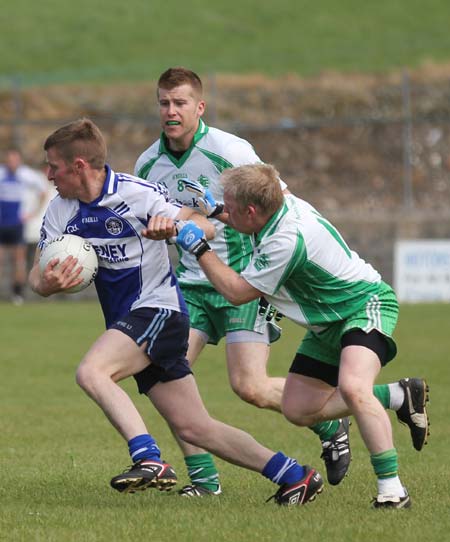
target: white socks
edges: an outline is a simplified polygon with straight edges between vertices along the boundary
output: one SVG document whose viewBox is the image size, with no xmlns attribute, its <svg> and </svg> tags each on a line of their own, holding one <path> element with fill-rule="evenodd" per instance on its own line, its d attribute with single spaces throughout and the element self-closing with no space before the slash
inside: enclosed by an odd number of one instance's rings
<svg viewBox="0 0 450 542">
<path fill-rule="evenodd" d="M 389 408 L 396 411 L 400 408 L 403 403 L 404 399 L 404 390 L 398 382 L 388 384 L 390 395 L 390 403 Z"/>
<path fill-rule="evenodd" d="M 404 497 L 406 496 L 406 492 L 398 476 L 393 477 L 381 479 L 377 479 L 378 485 L 378 494 L 380 495 L 393 496 Z"/>
</svg>

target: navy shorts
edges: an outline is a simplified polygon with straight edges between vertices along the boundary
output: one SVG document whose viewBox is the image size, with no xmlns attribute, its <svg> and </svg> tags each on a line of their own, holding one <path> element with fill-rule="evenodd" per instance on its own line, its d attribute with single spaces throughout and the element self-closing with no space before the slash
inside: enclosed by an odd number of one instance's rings
<svg viewBox="0 0 450 542">
<path fill-rule="evenodd" d="M 19 245 L 24 243 L 23 230 L 23 224 L 19 224 L 14 226 L 4 226 L 0 227 L 0 244 L 3 245 L 11 245 L 9 246 Z"/>
<path fill-rule="evenodd" d="M 151 364 L 142 371 L 134 376 L 138 386 L 139 392 L 145 394 L 158 382 L 166 382 L 182 378 L 188 374 L 192 374 L 186 356 L 188 346 L 189 326 L 189 317 L 182 313 L 166 309 L 150 308 L 135 309 L 116 322 L 109 328 L 120 330 L 134 340 L 138 346 L 145 344 L 145 351 L 149 357 Z"/>
</svg>

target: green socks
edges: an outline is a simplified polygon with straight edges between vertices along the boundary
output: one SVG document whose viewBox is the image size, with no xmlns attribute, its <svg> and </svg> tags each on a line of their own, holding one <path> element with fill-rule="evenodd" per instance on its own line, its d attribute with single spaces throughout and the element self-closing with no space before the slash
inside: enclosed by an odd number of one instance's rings
<svg viewBox="0 0 450 542">
<path fill-rule="evenodd" d="M 381 479 L 395 477 L 398 475 L 398 459 L 397 452 L 395 448 L 383 452 L 375 454 L 371 454 L 370 459 L 375 473 L 377 478 Z"/>
<path fill-rule="evenodd" d="M 330 439 L 336 432 L 339 426 L 339 420 L 333 420 L 331 421 L 320 422 L 309 427 L 315 434 L 317 434 L 322 441 L 326 441 Z"/>
<path fill-rule="evenodd" d="M 380 402 L 385 409 L 389 409 L 390 407 L 390 393 L 389 386 L 386 384 L 383 384 L 379 385 L 374 385 L 373 388 L 373 392 L 375 396 Z"/>
<path fill-rule="evenodd" d="M 216 491 L 219 487 L 219 475 L 213 459 L 212 455 L 208 453 L 201 454 L 198 454 L 187 456 L 184 459 L 192 485 L 201 486 L 211 491 Z"/>
</svg>

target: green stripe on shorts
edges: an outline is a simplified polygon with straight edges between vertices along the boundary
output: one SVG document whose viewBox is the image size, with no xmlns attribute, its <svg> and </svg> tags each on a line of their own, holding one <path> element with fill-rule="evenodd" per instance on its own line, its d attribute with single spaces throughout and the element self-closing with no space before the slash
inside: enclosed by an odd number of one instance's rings
<svg viewBox="0 0 450 542">
<path fill-rule="evenodd" d="M 375 329 L 384 335 L 388 342 L 388 362 L 395 357 L 397 350 L 396 345 L 392 337 L 397 322 L 399 307 L 395 293 L 388 284 L 381 282 L 377 293 L 370 295 L 363 306 L 356 310 L 354 314 L 345 320 L 336 323 L 319 332 L 308 330 L 297 351 L 312 358 L 339 367 L 341 351 L 341 336 L 352 329 L 360 329 L 367 333 Z"/>
</svg>

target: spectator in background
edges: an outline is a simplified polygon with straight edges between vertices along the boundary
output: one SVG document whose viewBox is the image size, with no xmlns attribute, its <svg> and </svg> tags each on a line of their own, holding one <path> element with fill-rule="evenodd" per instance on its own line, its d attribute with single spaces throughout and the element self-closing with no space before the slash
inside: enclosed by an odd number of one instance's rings
<svg viewBox="0 0 450 542">
<path fill-rule="evenodd" d="M 11 281 L 11 298 L 14 304 L 19 305 L 23 303 L 24 288 L 27 276 L 26 247 L 24 236 L 24 225 L 32 218 L 40 213 L 44 205 L 47 192 L 47 185 L 41 173 L 23 164 L 21 152 L 17 149 L 11 148 L 6 151 L 4 164 L 0 166 L 0 269 L 4 266 L 5 255 L 10 258 L 12 280 Z M 33 211 L 25 214 L 23 205 L 26 193 L 33 194 L 36 203 Z"/>
<path fill-rule="evenodd" d="M 23 211 L 25 216 L 29 217 L 24 226 L 24 239 L 27 246 L 27 268 L 30 269 L 32 267 L 37 244 L 40 238 L 40 231 L 45 211 L 49 203 L 57 194 L 57 192 L 52 182 L 47 179 L 47 165 L 44 161 L 41 165 L 40 170 L 35 171 L 42 174 L 43 184 L 46 189 L 43 204 L 41 198 L 36 198 L 36 190 L 25 190 L 24 194 Z"/>
</svg>

